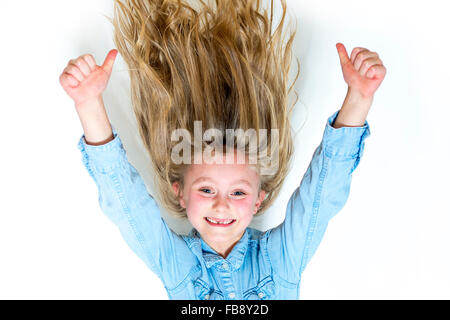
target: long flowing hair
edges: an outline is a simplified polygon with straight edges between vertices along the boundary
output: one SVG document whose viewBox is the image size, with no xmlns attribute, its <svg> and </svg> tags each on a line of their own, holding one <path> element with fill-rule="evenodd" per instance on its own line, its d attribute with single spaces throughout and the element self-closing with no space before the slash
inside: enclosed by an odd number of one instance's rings
<svg viewBox="0 0 450 320">
<path fill-rule="evenodd" d="M 171 150 L 178 142 L 171 139 L 172 132 L 177 129 L 185 129 L 194 136 L 194 121 L 202 121 L 202 128 L 217 128 L 226 136 L 225 129 L 254 129 L 258 134 L 260 129 L 267 129 L 265 144 L 268 156 L 274 156 L 272 129 L 277 129 L 276 145 L 278 168 L 273 174 L 260 176 L 260 188 L 267 192 L 257 214 L 262 214 L 273 202 L 279 193 L 288 172 L 293 151 L 293 142 L 289 120 L 294 104 L 288 109 L 288 97 L 299 75 L 300 70 L 298 58 L 298 73 L 288 89 L 288 77 L 291 60 L 291 50 L 296 30 L 292 30 L 286 42 L 283 31 L 287 8 L 285 0 L 280 0 L 283 9 L 281 19 L 276 29 L 272 29 L 273 11 L 273 0 L 270 1 L 270 18 L 267 10 L 261 11 L 261 0 L 216 0 L 206 4 L 203 0 L 196 1 L 201 5 L 197 9 L 182 0 L 115 0 L 113 25 L 115 45 L 128 67 L 130 78 L 131 98 L 140 136 L 146 149 L 149 153 L 155 173 L 155 185 L 159 202 L 170 213 L 178 217 L 186 217 L 186 212 L 179 202 L 179 195 L 174 192 L 172 184 L 178 181 L 182 189 L 187 163 L 176 164 L 171 158 Z M 258 159 L 257 167 L 260 171 L 268 163 Z"/>
</svg>

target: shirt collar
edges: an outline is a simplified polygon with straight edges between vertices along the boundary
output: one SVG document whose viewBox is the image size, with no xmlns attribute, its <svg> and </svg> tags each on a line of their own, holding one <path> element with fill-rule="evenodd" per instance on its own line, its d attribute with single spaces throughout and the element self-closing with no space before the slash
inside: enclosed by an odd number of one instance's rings
<svg viewBox="0 0 450 320">
<path fill-rule="evenodd" d="M 210 268 L 214 266 L 221 268 L 225 261 L 230 265 L 232 271 L 238 270 L 241 266 L 245 257 L 248 247 L 248 241 L 249 237 L 248 232 L 248 228 L 246 228 L 244 234 L 225 259 L 222 257 L 205 242 L 201 237 L 197 230 L 193 228 L 188 236 L 191 247 L 193 252 L 199 259 L 203 259 L 207 268 Z"/>
</svg>

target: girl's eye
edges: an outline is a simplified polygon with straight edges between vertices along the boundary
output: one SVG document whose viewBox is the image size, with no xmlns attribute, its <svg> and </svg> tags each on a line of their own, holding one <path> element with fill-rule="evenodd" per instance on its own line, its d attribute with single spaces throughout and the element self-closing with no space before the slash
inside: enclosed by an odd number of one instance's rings
<svg viewBox="0 0 450 320">
<path fill-rule="evenodd" d="M 233 193 L 233 195 L 238 196 L 246 195 L 245 194 L 245 193 L 241 191 L 237 191 Z M 198 189 L 201 191 L 208 194 L 211 194 L 211 192 L 207 192 L 207 191 L 211 191 L 211 189 L 205 188 L 200 188 L 202 189 Z M 241 194 L 236 194 L 239 193 Z"/>
</svg>

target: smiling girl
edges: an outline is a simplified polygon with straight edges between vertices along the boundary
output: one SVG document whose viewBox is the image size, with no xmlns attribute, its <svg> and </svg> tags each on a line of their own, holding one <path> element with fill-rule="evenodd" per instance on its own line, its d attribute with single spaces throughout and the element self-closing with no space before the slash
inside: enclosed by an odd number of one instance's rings
<svg viewBox="0 0 450 320">
<path fill-rule="evenodd" d="M 364 140 L 371 134 L 366 119 L 375 94 L 387 71 L 376 53 L 360 47 L 353 49 L 350 58 L 343 44 L 336 45 L 348 91 L 342 108 L 328 118 L 321 143 L 317 148 L 302 180 L 289 199 L 283 223 L 264 232 L 248 227 L 254 216 L 261 214 L 274 202 L 288 173 L 293 150 L 288 99 L 287 75 L 290 67 L 292 42 L 295 32 L 283 43 L 282 31 L 286 10 L 285 0 L 281 0 L 283 15 L 277 29 L 272 33 L 273 0 L 270 13 L 260 11 L 260 0 L 217 1 L 209 6 L 200 0 L 201 6 L 197 11 L 183 1 L 171 0 L 121 1 L 115 2 L 115 42 L 118 48 L 109 52 L 102 66 L 97 66 L 92 55 L 87 54 L 70 61 L 60 77 L 61 85 L 74 101 L 84 132 L 78 144 L 86 168 L 98 187 L 100 208 L 117 226 L 128 245 L 162 281 L 171 299 L 298 299 L 301 275 L 320 243 L 330 219 L 343 208 L 349 194 L 352 174 L 358 165 L 364 151 Z M 155 173 L 156 199 L 149 194 L 139 173 L 128 161 L 124 147 L 116 130 L 109 122 L 102 98 L 119 51 L 129 67 L 133 107 L 142 141 L 151 158 Z M 215 149 L 214 155 L 229 151 L 233 160 L 224 164 L 204 160 L 199 164 L 191 160 L 209 145 L 192 146 L 189 163 L 175 163 L 171 157 L 176 141 L 171 140 L 174 130 L 184 129 L 194 135 L 194 121 L 201 121 L 208 128 L 214 128 L 225 134 L 227 129 L 266 129 L 270 134 L 276 128 L 277 135 L 269 134 L 266 140 L 259 135 L 257 147 L 272 160 L 276 154 L 279 164 L 274 174 L 262 174 L 268 165 L 267 158 L 258 155 L 256 164 L 250 162 L 251 148 L 238 148 L 238 141 L 222 144 L 223 149 Z M 193 227 L 189 235 L 179 235 L 170 229 L 160 214 L 160 205 L 176 216 L 189 220 Z M 241 156 L 245 159 L 243 164 L 236 159 Z"/>
</svg>

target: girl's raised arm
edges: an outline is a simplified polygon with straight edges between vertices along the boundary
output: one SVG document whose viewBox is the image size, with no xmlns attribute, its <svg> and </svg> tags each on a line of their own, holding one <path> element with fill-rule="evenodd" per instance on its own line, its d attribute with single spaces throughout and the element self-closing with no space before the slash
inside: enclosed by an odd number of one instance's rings
<svg viewBox="0 0 450 320">
<path fill-rule="evenodd" d="M 352 174 L 358 165 L 364 149 L 364 141 L 370 134 L 369 126 L 366 120 L 367 115 L 372 105 L 374 94 L 384 79 L 386 73 L 386 69 L 377 53 L 361 47 L 353 48 L 350 58 L 342 42 L 336 44 L 344 79 L 348 86 L 347 96 L 341 109 L 333 114 L 328 120 L 325 129 L 322 142 L 316 150 L 309 166 L 299 186 L 293 193 L 288 202 L 285 221 L 279 226 L 271 230 L 268 236 L 268 244 L 269 254 L 272 261 L 285 261 L 285 264 L 275 264 L 276 274 L 288 281 L 298 282 L 304 269 L 316 250 L 321 241 L 330 219 L 341 210 L 347 201 L 350 190 Z"/>
<path fill-rule="evenodd" d="M 96 184 L 99 192 L 98 200 L 101 208 L 105 215 L 118 227 L 123 237 L 129 246 L 146 264 L 153 271 L 158 275 L 169 289 L 183 280 L 189 271 L 182 267 L 190 264 L 179 264 L 177 259 L 189 262 L 190 259 L 195 259 L 184 240 L 170 229 L 161 217 L 159 208 L 153 197 L 149 194 L 141 177 L 135 168 L 129 163 L 122 143 L 116 131 L 110 124 L 102 99 L 102 93 L 106 89 L 118 51 L 114 48 L 108 54 L 102 66 L 97 65 L 92 55 L 86 54 L 70 61 L 60 76 L 60 82 L 63 88 L 75 104 L 84 132 L 78 143 L 78 147 L 82 154 L 83 163 Z"/>
<path fill-rule="evenodd" d="M 340 211 L 346 203 L 350 190 L 352 174 L 358 165 L 364 149 L 364 141 L 371 133 L 367 122 L 361 127 L 344 127 L 337 129 L 333 127 L 333 123 L 340 111 L 336 111 L 327 121 L 322 141 L 315 151 L 308 168 L 299 186 L 295 190 L 288 201 L 285 220 L 281 225 L 269 231 L 267 244 L 269 257 L 276 275 L 289 282 L 298 283 L 303 271 L 318 247 L 321 241 L 330 219 Z"/>
<path fill-rule="evenodd" d="M 114 139 L 106 144 L 95 146 L 85 144 L 84 135 L 79 139 L 78 147 L 82 154 L 84 164 L 97 186 L 99 194 L 98 201 L 103 212 L 119 229 L 121 234 L 128 245 L 164 283 L 169 289 L 180 283 L 186 276 L 191 269 L 187 268 L 195 263 L 196 259 L 183 239 L 169 228 L 161 216 L 159 208 L 155 200 L 148 192 L 143 180 L 135 168 L 128 160 L 120 138 L 116 130 L 112 127 Z M 183 265 L 177 262 L 183 260 Z"/>
</svg>

